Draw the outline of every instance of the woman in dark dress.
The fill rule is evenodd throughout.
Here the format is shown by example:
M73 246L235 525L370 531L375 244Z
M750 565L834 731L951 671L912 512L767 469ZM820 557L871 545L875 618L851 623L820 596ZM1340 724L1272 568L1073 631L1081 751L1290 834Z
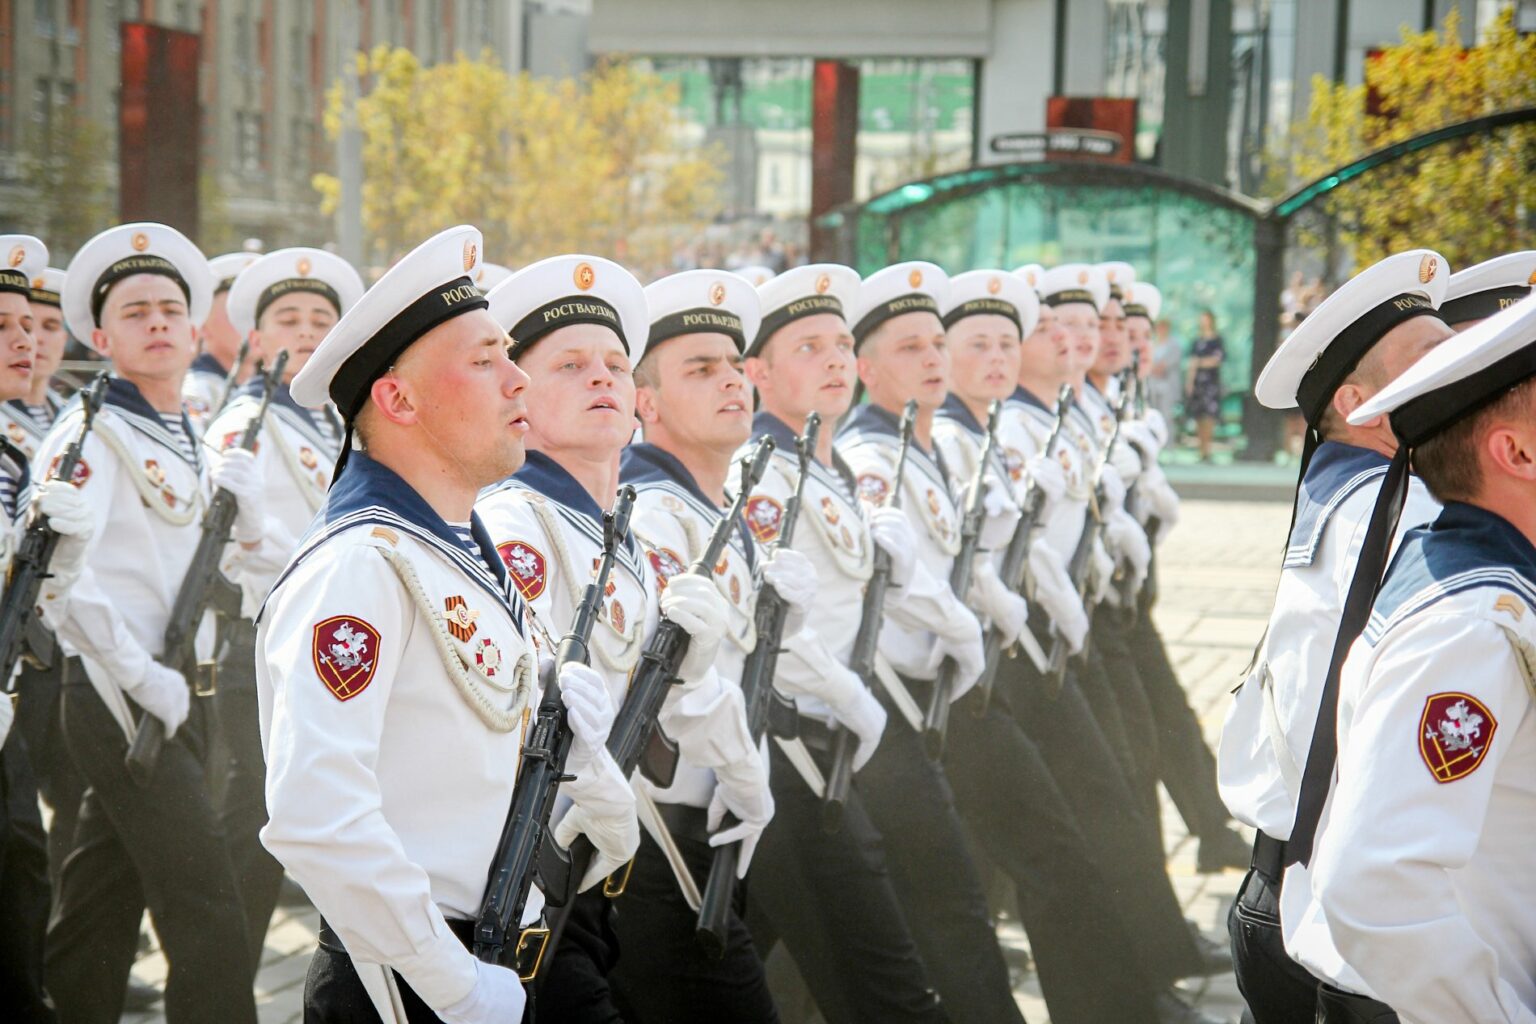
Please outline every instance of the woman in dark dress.
M1199 334L1193 345L1187 367L1188 372L1186 414L1196 420L1199 456L1202 462L1210 460L1215 425L1219 417L1222 397L1221 366L1225 356L1224 342L1217 330L1213 313L1208 308L1199 314Z

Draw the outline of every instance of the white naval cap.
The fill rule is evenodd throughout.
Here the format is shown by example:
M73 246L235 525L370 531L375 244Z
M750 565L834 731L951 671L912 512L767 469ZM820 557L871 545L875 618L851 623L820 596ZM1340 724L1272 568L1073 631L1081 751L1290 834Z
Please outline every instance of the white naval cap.
M501 264L482 262L474 278L474 284L483 294L487 294L498 285L510 278L514 274L511 269Z
M1445 292L1448 274L1446 259L1430 249L1416 249L1390 256L1363 271L1332 293L1287 337L1264 368L1255 387L1255 396L1263 406L1280 410L1298 406L1307 422L1315 428L1332 400L1333 394L1372 346L1397 325L1417 315L1435 316Z
M1123 301L1125 293L1136 280L1136 271L1131 264L1121 261L1110 261L1097 264L1098 268L1104 275L1109 291L1109 297L1115 299Z
M174 228L159 223L139 222L116 226L94 236L77 251L68 268L62 297L64 317L73 336L87 343L99 322L100 312L112 287L123 278L145 273L166 276L178 284L186 300L190 322L201 325L206 319L211 305L214 281L207 259L195 244Z
M33 275L30 285L30 300L32 304L41 304L62 308L62 294L67 273L62 269L54 267L45 267L41 272Z
M1389 414L1393 428L1405 448L1418 446L1527 379L1536 376L1536 296L1529 296L1439 344L1349 416L1349 422L1359 425L1383 414Z
M1451 325L1487 318L1514 304L1531 293L1536 283L1536 249L1498 256L1450 275L1440 310L1440 317Z
M1030 288L1038 293L1041 281L1046 269L1039 263L1029 263L1016 268L1011 272L1026 282Z
M756 339L761 323L761 304L756 290L743 276L727 271L702 269L681 272L658 280L644 289L650 325L642 353L632 352L632 359L637 366L644 355L671 338L694 333L720 333L732 338L739 352L745 353L750 339Z
M208 261L209 269L214 281L213 294L230 290L239 274L263 256L260 251L239 251L224 254L214 257Z
M1053 308L1072 303L1090 304L1097 311L1106 305L1110 296L1110 287L1102 269L1094 265L1082 263L1068 263L1051 268L1043 273L1036 288L1043 303Z
M758 355L774 333L796 320L819 314L834 314L846 320L850 309L857 299L860 287L860 275L851 268L838 264L811 264L793 268L758 285L757 291L762 313L760 326L744 353L748 356Z
M460 225L440 232L405 255L354 303L322 341L291 384L293 400L309 408L321 408L328 399L334 402L349 426L365 402L373 382L383 375L412 343L437 326L467 312L488 307L488 302L472 284L482 248L481 232L472 226Z
M257 259L238 274L230 291L226 313L232 325L243 339L255 329L268 306L282 296L295 292L310 292L330 301L339 318L363 295L364 283L356 270L346 259L325 250L305 247L294 247L275 251Z
M1022 278L998 269L977 269L951 277L945 297L940 304L941 320L946 330L966 317L989 314L1001 315L1013 321L1022 339L1031 334L1039 318L1039 300L1033 289Z
M612 329L635 364L643 347L648 324L645 294L640 284L627 269L609 259L583 254L565 254L540 260L519 271L492 289L487 296L494 319L512 336L511 357L515 360L541 339L561 327L591 322Z
M1141 317L1155 323L1161 313L1162 297L1160 290L1149 282L1137 281L1125 288L1122 298L1123 309L1126 317Z
M776 272L769 267L758 265L752 265L738 268L733 272L745 278L755 287L760 287L777 276Z
M856 351L874 330L889 319L911 312L928 311L939 317L941 300L946 296L949 280L947 273L935 264L923 261L908 261L889 266L871 275L862 282L855 302L847 318L852 328Z
M4 254L0 266L0 292L9 292L19 294L30 300L34 279L44 274L49 254L46 246L38 237L22 234L0 234L0 254Z

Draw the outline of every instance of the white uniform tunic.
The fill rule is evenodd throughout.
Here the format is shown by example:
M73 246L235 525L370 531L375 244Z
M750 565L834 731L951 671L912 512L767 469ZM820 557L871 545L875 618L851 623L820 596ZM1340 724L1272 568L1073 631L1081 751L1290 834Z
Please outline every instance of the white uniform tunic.
M1412 1024L1536 1021L1536 868L1529 841L1536 832L1536 715L1532 715L1533 673L1536 669L1536 548L1511 524L1488 511L1452 502L1433 525L1408 534L1375 603L1370 622L1342 670L1339 724L1339 762L1328 827L1321 835L1313 863L1317 896L1340 953L1374 995Z
M178 437L131 383L114 377L72 477L93 517L94 531L85 555L85 568L71 590L67 611L55 627L68 652L81 655L89 680L130 739L134 730L129 702L120 688L143 680L151 660L161 655L166 625L200 535L200 520L209 498L205 467L184 436ZM78 400L70 402L40 445L35 461L38 474L45 477L64 449L79 433L81 412ZM213 645L212 614L208 614L198 630L195 647L200 658L210 657Z
M195 432L201 438L210 420L219 412L219 403L223 400L228 372L213 356L205 352L198 355L191 365L183 383L182 391L185 410Z
M253 616L278 573L283 569L326 499L334 465L340 453L341 426L330 407L319 410L305 409L293 401L287 384L275 390L252 455L265 488L266 529L257 556L247 558L241 580L245 615ZM245 385L208 427L205 436L210 467L216 469L226 451L239 446L248 425L260 408L262 381L258 378Z
M38 446L51 428L64 404L63 400L50 392L45 395L43 407L31 407L19 398L0 404L0 428L6 440L21 450L29 458L35 456Z
M524 634L524 607L479 521L470 524L479 552L468 552L460 538L399 476L362 453L354 451L317 524L274 589L260 618L257 639L257 678L270 819L261 840L307 892L356 962L391 966L428 1005L440 1010L465 997L476 982L475 961L444 921L475 918L513 792L530 703L538 700L536 653ZM544 900L535 888L523 921L536 919Z
M1041 539L1067 563L1075 550L1085 525L1090 496L1093 448L1085 423L1070 410L1056 444L1054 456L1063 469L1066 485L1064 497L1046 508ZM1010 450L1024 451L1025 460L1043 449L1057 423L1055 411L1021 386L1005 402L999 434L1007 438Z
M933 639L936 634L958 640L968 638L977 628L976 620L949 587L949 576L960 545L961 514L951 494L948 474L937 451L925 452L915 439L910 447L902 484L902 510L913 524L918 542L912 577L905 588L902 617L891 616L881 629L879 648L897 672L912 679L935 680L941 659ZM858 408L838 436L839 448L855 475L860 497L874 505L882 505L891 497L900 444L899 423L895 415L871 403ZM968 686L975 682L956 680Z
M761 554L743 522L738 524L712 575L727 604L726 634L716 656L714 678L705 678L669 700L680 700L684 706L669 708L665 733L679 744L680 756L672 786L661 789L642 777L637 785L656 802L707 808L716 784L712 768L764 756L748 730L740 680L745 660L756 644L754 613L760 584ZM722 513L699 488L686 468L673 456L651 444L631 444L623 453L621 480L636 487L637 499L631 527L643 546L661 587L669 578L687 570L700 557ZM670 715L695 723L677 734Z
M792 545L817 567L818 590L802 631L783 638L783 651L776 665L775 688L795 700L798 712L834 724L837 710L849 711L860 695L846 690L848 674L831 672L831 667L847 668L862 618L864 589L872 573L874 545L852 470L835 447L831 467L812 461ZM772 414L760 413L754 419L754 439L742 451L748 453L762 435L774 436L777 446L768 468L746 505L748 524L760 544L771 544L779 540L779 525L799 478L794 432ZM908 588L889 587L883 612L913 629L923 629L922 613L913 614L906 605Z

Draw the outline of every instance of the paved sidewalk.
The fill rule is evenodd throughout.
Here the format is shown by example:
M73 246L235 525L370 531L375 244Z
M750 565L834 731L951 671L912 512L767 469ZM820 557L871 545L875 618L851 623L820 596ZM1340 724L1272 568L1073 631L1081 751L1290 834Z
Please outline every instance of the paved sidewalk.
M1268 617L1290 507L1282 502L1186 501L1180 522L1160 549L1161 596L1155 616L1184 686L1213 746L1225 711L1227 696L1248 660ZM318 917L314 911L279 911L267 936L265 954L255 987L262 1024L299 1024L304 976L315 939ZM1242 877L1238 871L1202 876L1195 872L1195 844L1165 796L1164 815L1171 874L1187 915L1211 936L1225 943L1225 915ZM1235 1022L1243 1008L1233 979L1228 976L1200 980L1184 990L1206 1014ZM1019 1002L1031 1024L1048 1021L1035 976L1021 969L1017 981ZM156 949L140 959L133 971L139 979L163 986L165 962ZM1027 942L1017 925L1005 922L1000 933L1014 963L1026 963ZM159 1024L162 1013L126 1014L123 1024Z

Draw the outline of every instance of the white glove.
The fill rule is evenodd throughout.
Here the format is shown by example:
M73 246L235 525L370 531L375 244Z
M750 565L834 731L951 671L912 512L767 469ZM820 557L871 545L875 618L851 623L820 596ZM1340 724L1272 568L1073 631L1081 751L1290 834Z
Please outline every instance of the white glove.
M577 763L588 763L600 756L606 744L615 716L615 711L603 677L595 670L576 661L566 663L560 670L558 680L561 699L567 711L566 720L573 734L573 742L569 760Z
M725 634L728 610L725 599L712 579L693 573L684 573L670 578L657 603L662 616L675 622L690 635L688 650L678 670L683 681L697 680L713 665L719 646Z
M910 582L917 546L916 533L907 517L900 509L884 507L870 509L868 518L870 533L873 541L889 556L891 567L890 582L897 587L904 587Z
M1140 525L1129 513L1119 510L1105 522L1105 535L1108 546L1112 548L1132 575L1137 590L1146 576L1151 556L1150 546Z
M750 757L715 769L717 784L708 809L707 828L712 834L709 840L710 847L719 847L735 842L741 843L737 874L738 878L745 877L754 851L763 831L774 816L774 802L769 787L766 761L754 749ZM736 818L737 824L725 830L716 832L727 810Z
M521 981L515 972L507 968L476 960L475 965L477 974L475 984L465 997L448 1007L436 1010L444 1024L517 1024L523 1017L527 996Z
M1021 513L1011 494L1011 487L989 473L984 479L985 493L983 500L984 517L980 534L980 547L987 550L995 550L1006 546L1015 531Z
M0 692L0 747L3 747L13 723L15 712L12 700L4 694Z
M1081 650L1089 628L1088 617L1059 554L1042 539L1032 544L1029 556L1030 575L1034 586L1033 598L1049 615L1056 630L1067 642L1069 651L1074 654Z
M578 891L584 891L633 859L638 848L640 837L639 824L634 809L632 790L630 790L630 812L595 814L579 804L573 804L555 826L554 838L561 847L568 849L579 834L586 834L597 851L578 887Z
M241 544L253 544L260 541L264 534L265 503L263 486L253 453L239 448L224 451L217 466L210 473L210 481L215 489L227 489L237 500L237 510L232 531L234 539Z
M861 684L855 701L850 706L834 709L839 722L857 738L858 745L853 756L852 767L855 773L870 760L877 748L887 722L887 714L873 694Z
M957 664L954 689L951 695L951 701L957 700L972 688L978 680L985 665L983 639L979 621L966 610L974 627L962 635L950 636L938 635L928 663L928 671L935 671L946 657L953 658Z
M1124 426L1122 426L1122 437L1117 439L1111 449L1109 463L1116 470L1126 487L1139 476L1142 468L1141 460L1124 436Z
M182 674L155 661L150 661L144 678L132 686L123 687L125 693L149 713L161 720L165 727L167 741L173 737L178 728L188 717L190 709L190 692L187 683Z
M1067 485L1065 471L1058 460L1039 451L1025 462L1025 471L1028 479L1043 492L1048 502L1053 504L1060 501L1065 495Z
M39 486L36 501L37 508L60 538L48 568L51 579L45 589L56 597L71 586L84 568L87 548L94 533L94 522L79 490L67 481L49 479Z
M1126 440L1140 459L1144 471L1148 463L1155 463L1157 454L1161 447L1149 425L1145 421L1133 420L1122 424L1121 437Z
M1148 408L1144 415L1144 421L1147 427L1151 432L1159 450L1167 446L1169 438L1169 428L1166 420L1162 413L1156 409Z
M1023 629L1028 615L1027 604L1021 596L1010 591L1001 580L992 557L982 553L974 558L970 590L967 596L967 604L982 613L1000 633L1005 647L1014 644Z
M775 548L762 569L764 581L771 586L787 604L783 636L792 636L803 629L818 589L818 577L814 564L803 553L781 545Z
M1161 521L1157 539L1165 538L1171 529L1178 521L1180 513L1180 499L1159 466L1152 466L1143 480L1142 492L1149 515L1155 516Z
M1102 501L1100 507L1100 516L1107 517L1113 509L1123 508L1126 494L1126 486L1119 472L1112 463L1102 465L1099 478L1099 490Z
M1088 590L1091 605L1096 605L1106 600L1112 590L1114 578L1115 562L1106 549L1102 534L1092 547L1088 572L1090 583Z

